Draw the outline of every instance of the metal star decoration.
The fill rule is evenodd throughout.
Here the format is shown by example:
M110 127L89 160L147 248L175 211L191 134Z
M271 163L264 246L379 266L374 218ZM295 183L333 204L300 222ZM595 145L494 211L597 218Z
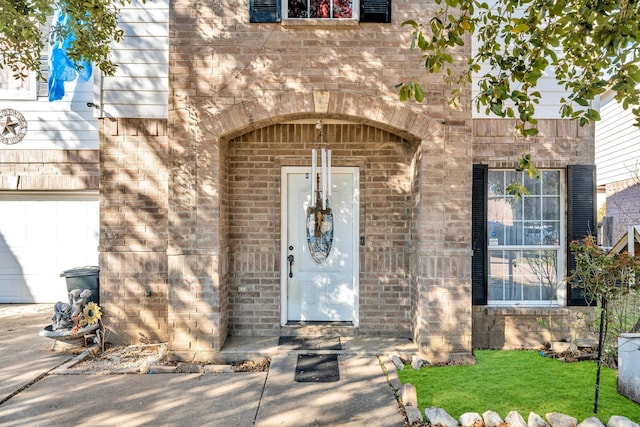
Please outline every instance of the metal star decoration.
M10 145L18 143L23 139L27 132L27 123L23 115L18 111L11 109L0 109L0 143Z

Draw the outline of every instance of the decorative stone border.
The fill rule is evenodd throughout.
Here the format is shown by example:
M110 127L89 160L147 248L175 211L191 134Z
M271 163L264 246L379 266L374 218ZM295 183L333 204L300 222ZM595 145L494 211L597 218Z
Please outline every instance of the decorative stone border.
M640 425L623 416L612 416L605 425L595 416L578 423L577 419L568 415L554 412L545 414L546 420L532 411L526 420L516 411L511 411L503 420L499 414L490 410L486 411L482 414L469 412L464 414L457 420L447 413L444 409L436 407L426 408L423 416L417 405L417 394L415 386L409 383L403 385L396 374L398 369L404 369L404 360L397 355L390 355L382 361L386 370L389 383L394 390L407 418L408 425L413 427L426 426L455 427L591 427L640 427ZM413 369L420 369L424 362L415 356L411 357Z

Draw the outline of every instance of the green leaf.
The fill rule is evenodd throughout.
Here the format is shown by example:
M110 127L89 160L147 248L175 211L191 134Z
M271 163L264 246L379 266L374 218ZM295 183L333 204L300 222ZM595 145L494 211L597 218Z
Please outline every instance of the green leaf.
M516 34L529 31L530 27L530 26L525 23L522 23L512 28L512 32L516 33Z
M518 182L512 182L507 186L505 190L508 195L514 196L515 201L517 201L524 195L528 195L530 194L527 188L522 184Z
M408 95L409 91L407 85L403 85L400 90L399 93L399 100L401 101L405 101L408 99Z
M415 100L419 102L422 102L424 99L424 93L420 85L416 83L414 84L415 94Z

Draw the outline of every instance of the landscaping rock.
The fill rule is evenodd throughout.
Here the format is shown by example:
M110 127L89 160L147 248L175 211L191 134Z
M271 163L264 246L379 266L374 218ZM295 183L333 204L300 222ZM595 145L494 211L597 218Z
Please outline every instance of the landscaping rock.
M504 421L510 425L510 427L527 427L527 424L522 416L516 411L512 411L510 412L509 412Z
M528 420L528 424L527 422L528 427L549 427L549 425L542 417L537 414L533 412L532 411L529 415Z
M490 410L485 412L482 415L484 423L486 427L495 427L500 426L503 422L503 421L499 414L493 411Z
M596 417L591 417L587 419L586 419L581 423L576 427L605 427L605 425Z
M149 375L150 374L166 374L175 373L176 371L176 367L162 364L158 364L156 365L150 365Z
M596 339L590 338L579 338L575 340L575 343L578 348L586 348L597 349L598 345L598 341Z
M440 425L443 427L458 427L458 422L442 408L431 407L426 409L425 410L425 415L428 422L433 425Z
M411 365L414 370L419 370L424 364L424 360L419 357L416 355L412 355L411 361Z
M406 406L405 409L405 413L406 413L409 425L413 425L415 423L422 423L423 419L421 411L415 406Z
M402 360L399 356L395 354L392 354L389 356L394 365L395 365L396 369L401 371L404 370L404 364Z
M407 383L403 386L401 396L401 400L404 406L411 406L416 407L418 406L417 399L417 392L415 386L409 383Z
M477 413L469 412L461 415L459 421L461 426L464 427L469 427L473 426L477 424L481 424L483 421L482 417Z
M574 344L569 342L555 341L556 342L551 342L551 348L550 346L551 351L557 354L562 354L568 352L573 352L577 351L577 347Z
M639 427L639 424L638 424L623 416L612 416L609 420L607 424L607 427Z
M189 363L183 362L179 362L176 367L176 372L179 373L199 373L203 372L203 366L199 364Z
M546 418L551 427L577 427L577 420L569 415L553 412L546 414Z
M204 368L204 372L207 373L233 373L234 371L233 367L230 365L224 365L213 364L209 365L205 365Z

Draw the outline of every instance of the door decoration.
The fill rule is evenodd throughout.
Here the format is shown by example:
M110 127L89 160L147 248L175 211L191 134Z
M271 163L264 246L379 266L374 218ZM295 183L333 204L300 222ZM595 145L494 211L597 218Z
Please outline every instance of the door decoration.
M331 151L323 141L322 122L318 121L315 126L319 133L315 143L321 149L313 148L311 154L311 198L306 214L306 230L308 246L312 257L315 262L320 264L326 260L330 253L333 245L334 225L331 201ZM317 160L318 150L320 153L321 161L319 174Z

